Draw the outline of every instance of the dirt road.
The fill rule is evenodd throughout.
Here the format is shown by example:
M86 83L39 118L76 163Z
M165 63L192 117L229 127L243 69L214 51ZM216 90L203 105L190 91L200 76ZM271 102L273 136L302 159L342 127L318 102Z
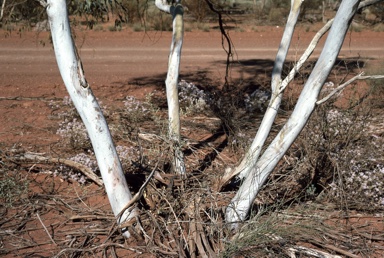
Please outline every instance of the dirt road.
M0 143L7 145L17 144L36 145L46 145L53 140L46 137L46 132L52 132L53 121L46 120L51 111L46 101L27 99L32 98L60 98L67 95L58 71L52 47L49 42L49 34L45 32L38 33L32 32L12 33L11 35L3 31L3 35L0 39L0 110ZM76 40L84 65L87 78L96 96L106 103L132 95L140 96L156 87L163 88L166 71L171 36L170 32L133 32L129 31L111 32L76 31ZM258 74L266 75L270 69L283 31L282 27L260 27L259 31L245 32L230 32L235 48L232 75L234 80L255 81ZM209 32L186 32L182 55L181 78L202 85L209 82L219 83L224 78L226 54L221 46L221 37L218 31ZM368 32L355 32L348 34L340 57L357 59L377 63L384 58L384 33ZM302 53L315 32L306 32L300 27L292 43L292 49L288 58L293 61ZM315 56L319 55L323 40L315 52ZM5 100L17 97L25 98L20 100Z
M102 32L78 31L77 40L87 77L94 90L116 84L124 85L137 83L154 82L162 83L167 67L167 60L171 38L171 34L167 32L150 32L146 34L142 32ZM0 39L0 85L3 96L39 96L42 86L60 88L59 92L64 93L61 79L59 75L52 47L49 43L49 36L46 32L38 34L30 32L19 35L14 34ZM181 78L191 76L191 74L203 73L215 78L222 78L225 66L226 55L221 46L221 39L219 31L211 32L187 32L185 36L182 57ZM252 61L261 60L273 60L277 49L283 28L269 27L263 29L259 32L232 32L231 35L235 48L234 60L237 64L234 71L246 70L250 72ZM380 59L384 57L383 33L362 32L360 33L352 33L347 36L341 55L343 57L373 58ZM314 33L310 32L299 31L294 37L289 59L296 60L303 51ZM323 43L322 41L314 54L317 56ZM45 94L52 94L49 89ZM253 76L249 73L244 76ZM31 88L36 89L30 92Z

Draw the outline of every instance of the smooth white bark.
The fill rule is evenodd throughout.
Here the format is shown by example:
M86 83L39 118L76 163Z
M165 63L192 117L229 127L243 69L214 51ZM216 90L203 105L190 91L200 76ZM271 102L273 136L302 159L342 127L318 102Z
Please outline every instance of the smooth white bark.
M173 167L176 172L182 175L186 174L184 160L184 156L181 147L180 120L179 108L178 89L179 73L184 30L183 17L183 13L184 13L182 5L177 2L176 6L168 5L166 0L156 0L156 5L159 9L172 15L173 19L173 33L170 51L167 77L165 81L168 107L169 127L169 137L174 154L174 162Z
M170 6L167 2L167 0L155 0L155 4L157 7L158 8L162 11L170 14L171 12L171 4Z
M227 208L226 213L226 222L233 223L231 227L236 228L239 221L243 221L248 214L255 198L267 178L293 142L297 137L307 122L314 109L320 91L332 68L343 43L346 32L359 4L360 0L343 0L340 6L320 56L312 72L305 85L292 114L284 126L254 166L252 166L239 190Z
M92 143L107 194L115 216L119 214L132 197L130 192L118 157L105 119L99 105L88 84L85 78L80 60L72 38L65 0L48 0L46 8L50 25L54 49L59 70L68 92L74 104L84 123ZM118 224L137 215L137 210L130 211L126 211L118 220ZM123 234L128 237L128 231Z
M4 11L6 0L3 0L2 5L0 11L0 21L2 21L4 13Z
M219 186L220 189L229 182L233 177L238 176L239 180L243 180L249 171L248 167L252 167L252 164L256 163L261 151L262 146L265 142L265 138L269 132L268 127L270 130L273 121L272 118L274 114L278 113L275 111L280 103L281 98L271 98L271 99L265 115L259 128L258 133L253 142L250 148L244 157L241 162L235 169L231 170L224 175ZM277 92L273 96L280 96L280 95L294 78L297 73L312 54L319 41L330 28L333 23L334 19L330 19L316 34L305 51L286 77L281 83ZM358 10L379 2L384 0L365 0L359 4ZM289 20L288 18L287 26L288 28Z
M275 61L275 64L272 73L272 79L271 84L272 92L272 96L265 114L255 137L249 149L239 165L234 170L224 176L222 180L223 185L235 175L239 175L239 179L245 178L246 176L255 165L261 152L261 150L269 134L274 121L281 103L283 91L280 90L282 82L281 78L283 66L286 58L293 34L294 30L300 11L302 0L291 0L291 9L278 51Z

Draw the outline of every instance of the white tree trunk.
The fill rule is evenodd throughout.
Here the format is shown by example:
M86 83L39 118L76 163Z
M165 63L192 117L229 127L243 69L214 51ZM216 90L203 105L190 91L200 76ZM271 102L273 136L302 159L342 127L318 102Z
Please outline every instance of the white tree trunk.
M6 0L3 0L2 5L0 11L0 21L2 21L4 13L4 11Z
M274 168L304 127L314 109L320 91L332 68L343 43L346 32L359 4L360 0L343 0L337 13L332 27L330 31L320 56L312 72L305 85L292 114L284 126L256 163L250 167L245 179L239 190L227 208L226 213L226 221L232 224L233 229L239 225L236 222L245 220L260 189Z
M313 52L319 41L322 37L330 28L333 23L334 19L330 19L316 34L303 54L291 70L287 77L281 81L277 90L273 93L268 107L266 113L258 130L258 132L250 148L239 165L234 169L227 172L223 177L219 185L219 189L226 185L233 177L238 176L239 180L243 180L249 171L249 167L256 163L267 136L272 125L273 120L277 113L276 111L281 102L281 95L290 82L294 79L294 77ZM384 0L365 0L359 4L358 9L361 9ZM291 20L288 19L287 26L288 28ZM287 34L287 28L284 33ZM278 52L282 51L281 47ZM276 69L276 63L274 69Z
M233 172L225 175L222 180L223 185L235 175L239 174L239 178L245 178L246 176L255 165L257 161L263 146L268 136L280 106L283 92L281 89L282 83L281 75L283 67L289 48L295 27L300 11L302 0L291 0L291 9L278 51L272 73L272 83L271 81L272 95L268 107L255 137L249 149L239 165L235 169Z
M116 217L122 211L124 207L132 198L118 157L105 119L99 105L88 84L84 76L82 65L72 38L65 0L48 0L46 6L56 58L60 72L68 92L74 104L84 123L92 143L107 194L113 211ZM130 211L126 210L120 218L117 218L119 224L137 215L137 210ZM124 235L129 238L129 232L125 231ZM42 5L45 2L41 1Z
M173 169L178 173L185 176L185 171L184 156L181 147L180 120L179 107L178 88L179 72L184 29L183 20L183 13L184 13L182 5L176 0L176 6L168 5L166 0L156 0L156 5L159 9L172 15L173 19L173 34L169 57L168 70L166 81L166 91L168 107L169 127L169 137L174 155L174 160Z

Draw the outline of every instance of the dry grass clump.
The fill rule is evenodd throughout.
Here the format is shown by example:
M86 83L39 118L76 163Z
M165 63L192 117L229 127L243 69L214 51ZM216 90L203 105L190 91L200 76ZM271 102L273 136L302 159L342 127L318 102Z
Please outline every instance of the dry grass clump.
M350 106L343 108L338 107L335 99L318 107L313 114L308 124L271 177L265 189L259 197L272 203L276 202L283 196L290 200L298 197L302 200L312 200L319 197L325 200L334 202L347 209L380 210L384 207L384 196L381 190L384 186L382 182L384 174L382 157L384 152L382 132L378 134L377 127L377 117L373 116L372 107L365 93L360 100L349 100Z
M11 207L17 202L27 193L28 189L28 181L23 179L21 175L10 171L8 169L6 166L1 166L0 173L1 171L0 184L0 200L3 207ZM3 162L2 165L6 165Z
M383 32L384 30L384 24L383 23L379 23L377 24L373 27L373 31L378 32Z
M335 205L317 202L308 202L305 204L296 204L288 207L280 206L273 206L262 210L243 226L239 233L235 234L230 240L222 254L223 257L369 257L380 257L381 251L376 247L383 239L376 234L383 229L380 215L371 215L365 216L352 211L346 215L343 211L336 211ZM372 224L366 222L368 219Z
M8 173L0 173L0 182L4 183L13 180L18 180L18 183L10 188L6 189L12 201L0 206L1 220L0 240L1 244L0 255L5 256L14 255L26 257L88 257L96 255L100 257L111 257L114 253L123 258L128 254L140 253L140 251L124 244L124 239L119 235L109 235L114 217L105 201L105 194L103 189L93 184L88 184L81 187L77 184L69 183L52 176L52 166L16 164L4 159L4 166L0 166L2 171L6 166ZM23 167L27 168L29 172L23 171ZM27 186L22 190L20 186Z

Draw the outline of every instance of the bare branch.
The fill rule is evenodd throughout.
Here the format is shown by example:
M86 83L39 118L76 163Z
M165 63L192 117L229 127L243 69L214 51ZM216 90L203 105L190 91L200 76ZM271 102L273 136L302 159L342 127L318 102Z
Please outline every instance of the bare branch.
M289 14L287 23L278 51L273 69L271 86L272 90L272 96L267 109L260 126L250 148L236 169L227 174L224 175L220 187L224 185L232 178L236 175L240 174L239 178L244 178L249 172L251 167L255 165L260 154L263 146L268 136L274 120L277 114L277 112L281 103L282 95L281 91L278 89L281 82L281 77L283 65L285 61L294 31L300 11L301 0L293 0L292 2L290 14Z
M273 95L269 105L269 109L276 110L276 114L279 106L277 104L279 99L278 96L280 96L289 84L294 78L297 73L312 54L315 48L320 40L330 28L333 24L334 18L326 23L316 34L303 54L290 72L285 79L281 81L281 67L283 63L285 58L283 53L276 55L281 57L276 59L276 63L278 62L281 64L277 65L275 64L273 73L275 77L272 81L272 88L277 88L278 86L278 91ZM220 185L220 188L226 184L232 178L238 174L240 178L244 178L247 172L245 168L249 164L249 160L252 159L256 162L259 155L264 142L260 140L261 138L257 140L258 144L257 146L253 146L258 136L257 135L251 147L256 152L252 152L252 156L247 153L245 157L240 164L235 170L231 170L229 174L225 174ZM383 1L384 0L365 0L359 4L358 9L361 9L370 5ZM266 126L262 123L259 128L258 133ZM268 110L263 118L263 122L268 115ZM269 132L269 130L265 130Z
M225 29L221 11L217 10L214 6L211 0L204 0L207 4L211 11L215 12L218 16L219 23L219 27L221 32L222 40L222 46L227 55L226 65L225 84L224 86L226 90L229 86L229 77L230 59L231 59L233 55L232 46L233 44L230 38L228 33ZM224 38L228 46L228 51L225 47L224 40Z
M172 40L168 64L168 70L165 82L168 107L168 114L169 122L168 131L172 150L174 154L173 163L173 169L179 174L184 175L186 172L184 161L184 156L181 147L180 120L180 115L178 93L178 86L181 55L181 51L183 43L184 31L184 23L183 19L184 11L183 7L177 0L175 5L169 5L166 0L156 0L156 6L161 10L171 14L173 19L173 31Z
M93 181L98 185L101 186L103 185L103 181L88 167L84 165L74 161L66 159L61 158L57 158L47 157L42 154L36 153L27 152L25 153L12 158L8 158L10 161L15 162L23 162L46 163L50 163L63 164L69 166L78 170L84 174L87 177Z
M165 12L167 13L171 13L171 4L170 6L167 2L167 0L156 0L155 3L156 7L160 9L160 10Z
M280 86L280 92L284 91L285 89L294 78L296 74L312 54L319 41L330 28L333 24L334 18L332 18L318 31L312 40L307 48L293 68L288 75L282 82ZM368 0L361 2L358 7L358 9L361 9L374 4L384 0Z
M383 79L384 77L384 75L377 75L363 76L364 73L363 72L355 76L346 82L340 85L329 93L327 96L320 100L315 103L318 105L319 105L327 101L328 100L337 93L341 91L346 87L352 83L357 80L376 79Z
M4 11L6 0L3 0L0 11L0 21L2 21L4 13Z
M235 230L238 226L238 221L243 221L246 217L254 201L262 186L285 153L297 137L306 124L316 105L318 95L336 60L338 54L341 48L346 34L350 24L359 4L359 0L342 1L335 18L335 22L331 29L319 58L303 89L296 105L289 119L277 135L258 160L256 164L251 161L246 169L248 170L243 183L227 208L226 213L226 218L227 222L232 223L231 226Z
M36 211L36 215L39 221L43 227L45 231L49 237L52 242L57 246L57 244L52 237L47 228L41 219L38 213Z
M76 51L72 36L68 16L67 8L65 0L47 0L48 5L46 9L48 15L54 49L55 54L60 73L68 92L86 128L92 144L105 187L112 209L115 215L119 214L126 203L130 201L132 197L127 184L118 155L109 130L107 123L99 105L91 89L85 79L79 56ZM130 213L125 213L122 219L119 223L124 221L129 218L137 216L138 210L134 210ZM123 234L129 238L129 234Z
M161 156L155 165L155 166L144 183L142 185L139 190L133 197L125 206L122 210L118 215L118 220L120 220L119 217L122 216L124 212L132 206L135 202L139 201L143 194L145 189L154 175L157 169L159 163L162 157L163 156ZM133 223L132 220L129 220L119 225L119 228L125 228L132 224Z

